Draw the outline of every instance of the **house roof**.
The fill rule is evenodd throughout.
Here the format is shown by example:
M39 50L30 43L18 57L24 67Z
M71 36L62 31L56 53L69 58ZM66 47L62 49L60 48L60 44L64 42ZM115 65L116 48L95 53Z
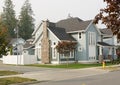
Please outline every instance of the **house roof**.
M59 21L56 23L56 27L64 28L66 31L67 32L76 31L85 30L88 26L92 20L84 21L80 19L77 17L74 18L73 17L63 20Z
M114 46L109 44L108 43L102 42L97 42L98 45L105 46Z
M100 32L103 34L112 35L112 33L111 29L103 28L105 29L100 29Z
M11 40L9 44L11 44L11 45L18 42L20 45L19 40L21 40L25 42L25 40L21 38L16 39L18 38L15 38L11 39ZM24 44L23 42L22 44Z
M70 17L70 18L58 21L57 23L49 22L48 28L61 40L69 40L76 41L73 37L72 39L72 35L71 37L67 32L77 31L86 30L86 29L91 22L93 20L84 21L78 18L79 17L72 18L74 17Z
M55 27L53 26L54 27L49 27L50 30L61 40L68 40L75 41L75 39L74 39L67 33L66 32L64 28Z
M26 48L29 48L34 46L32 43L34 39L30 39L26 40L26 42L24 46L23 45L24 49Z

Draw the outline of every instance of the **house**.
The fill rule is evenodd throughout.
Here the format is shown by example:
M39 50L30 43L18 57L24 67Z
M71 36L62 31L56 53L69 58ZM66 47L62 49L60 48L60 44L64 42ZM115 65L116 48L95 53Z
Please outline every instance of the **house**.
M12 51L11 55L18 55L16 54L21 55L22 54L23 48L24 43L25 45L25 40L21 38L13 38L10 42L9 44L12 46Z
M102 37L103 42L105 42L109 45L104 46L103 49L103 56L104 60L108 55L111 55L112 59L116 59L117 58L116 51L117 47L120 46L120 42L117 41L117 38L115 34L113 37L113 34L111 30L106 28L102 29L100 29Z
M29 64L33 64L37 63L37 57L35 57L34 52L34 45L32 44L33 40L34 39L30 39L26 40L26 41L21 38L17 38L19 39L13 39L10 43L13 47L12 54L8 54L7 56L3 56L3 60L2 58L3 64L11 64L22 65Z
M101 50L100 46L98 42L102 42L102 37L101 32L96 26L93 22L92 20L84 21L80 19L77 17L69 17L71 18L66 18L68 19L61 20L55 23L48 21L50 20L42 21L40 24L35 30L32 35L34 36L35 40L34 39L33 44L35 44L35 55L38 59L38 62L41 63L51 63L55 64L66 63L67 59L65 54L61 54L57 52L56 47L56 46L58 43L59 42L65 41L66 42L73 41L71 42L76 42L77 44L74 51L73 51L66 55L69 56L69 62L81 62L83 63L98 62L99 58L99 57Z

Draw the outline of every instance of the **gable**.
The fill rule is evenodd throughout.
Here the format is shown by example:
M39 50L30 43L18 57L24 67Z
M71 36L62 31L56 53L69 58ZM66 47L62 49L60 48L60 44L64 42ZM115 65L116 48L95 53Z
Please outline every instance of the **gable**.
M94 25L92 20L91 22L88 26L85 31L88 32L86 31L91 31L96 33L100 35L102 33L100 31L95 24Z

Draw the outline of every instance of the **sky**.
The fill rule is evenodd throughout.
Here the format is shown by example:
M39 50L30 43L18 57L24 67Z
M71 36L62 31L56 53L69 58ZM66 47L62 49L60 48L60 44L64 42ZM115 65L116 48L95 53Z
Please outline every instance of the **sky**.
M105 7L106 4L102 1L104 0L29 0L31 4L32 9L34 14L35 21L35 25L38 25L41 21L42 20L47 20L47 19L52 22L56 22L62 19L64 19L68 18L68 14L69 15L72 17L78 17L83 20L89 20L94 18L96 14L98 14L100 9ZM12 0L14 5L15 5L14 9L16 12L16 16L18 16L20 14L21 8L23 5L25 1L26 0ZM4 1L6 0L0 0L0 12L2 12L2 9L4 5Z

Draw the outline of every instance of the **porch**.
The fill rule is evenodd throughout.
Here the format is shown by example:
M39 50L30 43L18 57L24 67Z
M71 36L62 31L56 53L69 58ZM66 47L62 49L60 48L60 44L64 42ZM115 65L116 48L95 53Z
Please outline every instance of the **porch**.
M99 63L102 63L104 61L109 62L114 60L115 54L115 46L113 45L111 45L107 43L103 42L99 42L97 43L98 51L98 57Z

